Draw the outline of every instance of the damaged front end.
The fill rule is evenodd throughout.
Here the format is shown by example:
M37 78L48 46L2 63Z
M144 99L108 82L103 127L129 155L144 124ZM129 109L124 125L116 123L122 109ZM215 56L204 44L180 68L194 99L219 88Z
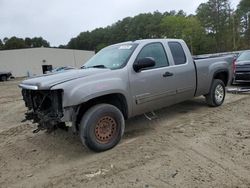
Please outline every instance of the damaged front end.
M25 105L28 109L28 111L25 115L26 120L33 120L33 123L38 123L38 129L33 132L37 132L40 130L54 130L56 126L62 124L61 120L63 116L62 98L63 90L35 90L27 89L23 88L22 91L23 99L25 103Z

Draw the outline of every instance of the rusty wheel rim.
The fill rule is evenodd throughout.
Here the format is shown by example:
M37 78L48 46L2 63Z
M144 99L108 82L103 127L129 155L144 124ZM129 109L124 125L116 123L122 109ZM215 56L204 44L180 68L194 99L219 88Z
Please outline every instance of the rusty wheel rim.
M105 117L100 118L95 127L95 135L98 142L102 144L106 144L108 143L116 137L117 128L117 124L113 117L107 116L103 116Z

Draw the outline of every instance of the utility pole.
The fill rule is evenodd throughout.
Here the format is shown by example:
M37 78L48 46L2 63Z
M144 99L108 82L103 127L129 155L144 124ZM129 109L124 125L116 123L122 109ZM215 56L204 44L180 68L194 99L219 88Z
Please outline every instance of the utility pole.
M248 13L247 11L246 18L246 28L245 35L247 42L248 47L249 47L250 37L250 20L249 15L250 17L250 10Z
M233 50L236 50L236 45L235 32L235 14L233 13L232 15L233 19L232 17L233 21Z

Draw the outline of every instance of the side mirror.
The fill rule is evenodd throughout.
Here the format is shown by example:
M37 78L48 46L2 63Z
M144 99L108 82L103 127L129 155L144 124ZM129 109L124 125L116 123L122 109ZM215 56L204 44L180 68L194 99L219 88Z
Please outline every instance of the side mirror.
M150 57L146 57L146 58L139 59L134 63L133 67L136 73L137 72L138 72L142 69L151 67L155 66L156 63L154 59Z

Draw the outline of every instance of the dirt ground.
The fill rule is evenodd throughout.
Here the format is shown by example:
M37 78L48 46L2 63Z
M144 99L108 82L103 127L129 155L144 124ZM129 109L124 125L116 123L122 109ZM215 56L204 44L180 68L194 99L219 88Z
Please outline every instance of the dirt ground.
M237 187L250 187L250 94L228 94L225 101L224 105L218 108L211 108L207 107L202 97L191 100L156 112L158 117L156 120L150 121L140 116L126 122L126 131L121 143L113 149L102 153L93 153L81 145L79 138L71 133L60 130L52 134L47 134L42 131L36 134L31 133L36 127L29 122L22 122L25 110L18 86L19 81L9 81L0 84L0 187L111 187L115 188L122 187Z

